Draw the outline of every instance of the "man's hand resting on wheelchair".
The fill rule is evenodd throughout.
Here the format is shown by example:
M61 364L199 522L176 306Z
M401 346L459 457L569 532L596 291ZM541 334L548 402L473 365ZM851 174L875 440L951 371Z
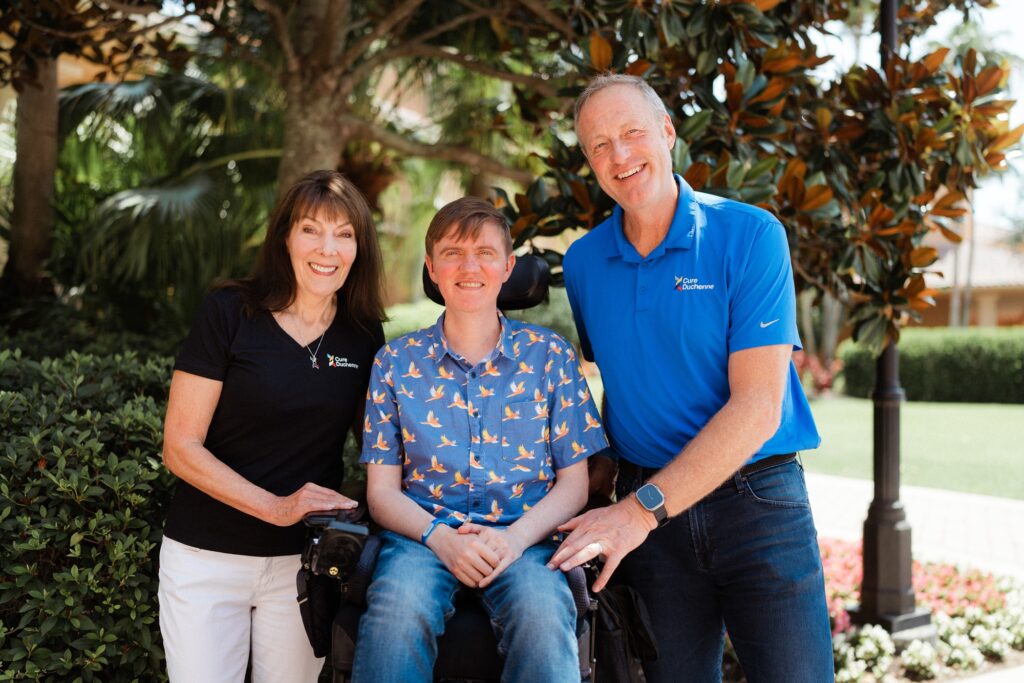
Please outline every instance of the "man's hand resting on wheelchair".
M657 524L651 514L646 512L632 496L611 506L591 510L570 520L557 528L561 531L570 533L548 563L549 568L558 568L565 571L600 556L604 556L604 566L593 586L595 593L603 589L623 558L642 543Z

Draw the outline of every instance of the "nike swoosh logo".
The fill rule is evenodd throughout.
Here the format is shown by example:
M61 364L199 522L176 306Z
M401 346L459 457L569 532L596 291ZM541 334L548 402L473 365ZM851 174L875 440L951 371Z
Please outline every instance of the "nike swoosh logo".
M779 320L780 319L775 319L768 322L761 322L759 323L761 328L763 329L768 327L778 322Z

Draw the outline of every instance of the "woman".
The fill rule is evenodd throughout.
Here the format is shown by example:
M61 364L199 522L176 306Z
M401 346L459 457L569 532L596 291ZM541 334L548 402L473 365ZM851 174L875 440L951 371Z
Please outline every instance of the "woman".
M252 277L219 288L207 297L174 367L164 432L164 463L180 480L171 503L160 558L160 619L170 681L242 682L251 653L252 681L316 682L323 661L314 657L301 622L295 583L304 536L301 520L307 512L355 507L356 503L337 493L343 470L341 455L346 432L361 433L361 411L374 352L383 344L380 254L369 207L357 189L337 172L317 171L292 186L274 213Z

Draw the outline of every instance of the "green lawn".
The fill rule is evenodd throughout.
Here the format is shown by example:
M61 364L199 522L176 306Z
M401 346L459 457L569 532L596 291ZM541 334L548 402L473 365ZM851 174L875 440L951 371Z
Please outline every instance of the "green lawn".
M905 402L901 409L901 439L902 483L907 484L1013 498L1024 499L1024 405ZM821 448L805 452L803 460L808 471L867 479L872 479L872 404L870 400L839 397L814 400L812 409L822 437Z
M901 409L901 440L902 484L945 489L1024 500L1024 405L905 402ZM870 480L872 476L872 402L866 399L836 397L813 400L811 406L822 437L821 448L803 453L803 462L808 471ZM587 378L598 406L604 388L597 374Z

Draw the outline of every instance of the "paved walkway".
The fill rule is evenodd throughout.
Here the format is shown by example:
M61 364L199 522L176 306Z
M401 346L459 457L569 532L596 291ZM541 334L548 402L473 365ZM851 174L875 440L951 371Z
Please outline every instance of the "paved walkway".
M1024 501L908 486L902 486L901 496L912 531L913 557L924 560L945 561L1017 577L1024 580ZM813 511L819 535L849 540L859 540L869 504L874 496L872 481L809 473L806 477Z
M944 561L1024 579L1024 501L1020 501L903 485L900 495L911 527L914 558L923 560ZM806 479L819 536L859 541L868 507L873 497L873 482L807 472ZM1024 667L1013 667L968 677L972 683L1019 683L1024 680Z

